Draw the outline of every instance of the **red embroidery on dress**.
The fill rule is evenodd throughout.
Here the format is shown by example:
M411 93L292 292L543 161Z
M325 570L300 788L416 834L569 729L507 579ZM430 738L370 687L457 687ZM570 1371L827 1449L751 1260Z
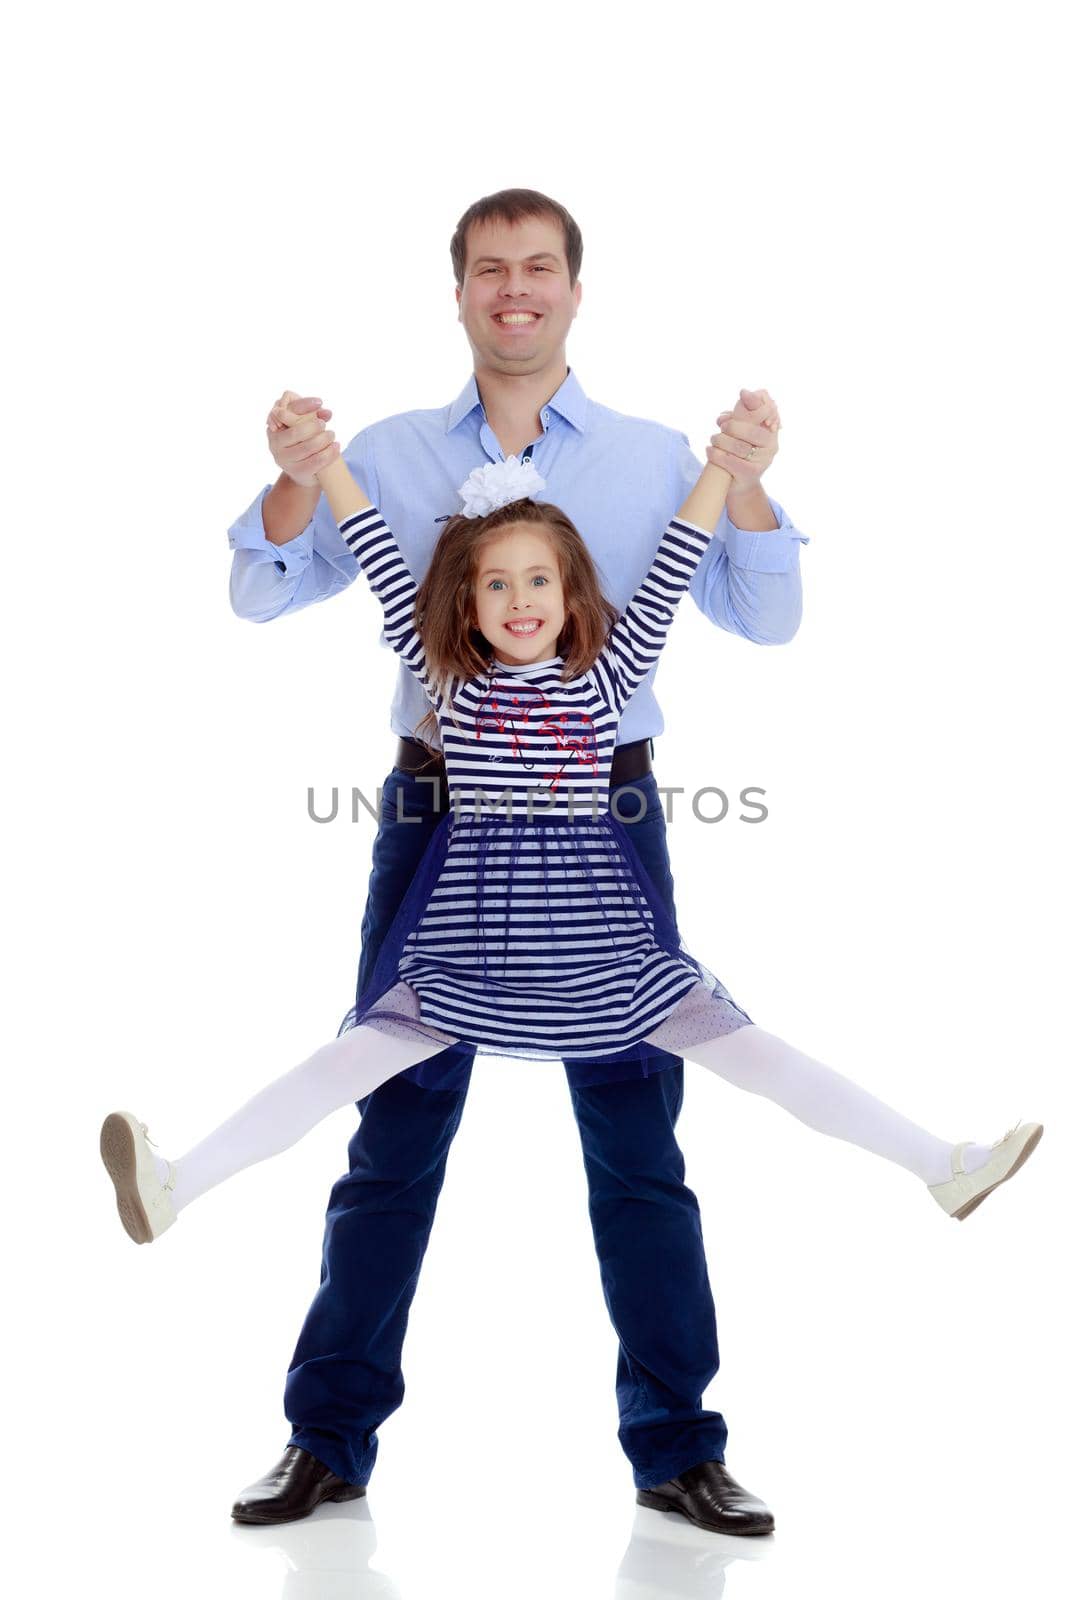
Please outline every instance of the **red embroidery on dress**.
M595 722L588 713L577 711L563 711L552 714L551 702L542 690L532 685L509 685L507 691L497 684L492 684L474 712L475 737L480 739L483 729L510 733L510 753L519 760L527 771L533 770L535 763L524 750L519 729L529 725L539 711L545 713L535 723L538 734L552 736L558 750L567 752L564 759L551 777L545 779L546 787L554 792L569 762L576 756L580 765L592 765L595 776L599 770ZM567 724L577 724L573 731Z
M526 759L516 724L516 716L520 724L528 723L532 711L551 709L551 703L545 694L534 686L522 686L524 696L530 696L530 702L524 704L519 694L506 692L492 683L485 696L475 709L474 715L475 737L480 739L484 727L500 733L511 730L510 752L529 770L534 763Z
M598 774L598 755L594 720L585 712L565 711L552 718L544 719L540 725L541 731L551 733L559 749L566 750L568 754L549 783L550 789L555 789L566 765L576 754L579 765L592 764L594 775ZM571 719L575 720L579 727L585 726L591 730L589 734L567 733L566 724Z

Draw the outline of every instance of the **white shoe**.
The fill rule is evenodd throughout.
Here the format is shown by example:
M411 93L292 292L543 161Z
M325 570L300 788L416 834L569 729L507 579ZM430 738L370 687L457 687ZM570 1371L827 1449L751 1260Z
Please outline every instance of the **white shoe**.
M164 1184L158 1176L145 1124L138 1122L129 1112L115 1112L106 1117L101 1128L100 1149L104 1164L115 1186L118 1212L125 1230L137 1244L151 1242L173 1223L177 1215L172 1199L176 1173L175 1165L168 1161L168 1177Z
M1012 1176L1034 1150L1043 1133L1043 1125L1029 1122L1018 1124L994 1144L986 1162L969 1174L963 1170L961 1156L963 1149L973 1141L965 1141L954 1148L952 1159L953 1177L941 1183L927 1186L931 1193L948 1214L961 1221L972 1212L992 1190Z

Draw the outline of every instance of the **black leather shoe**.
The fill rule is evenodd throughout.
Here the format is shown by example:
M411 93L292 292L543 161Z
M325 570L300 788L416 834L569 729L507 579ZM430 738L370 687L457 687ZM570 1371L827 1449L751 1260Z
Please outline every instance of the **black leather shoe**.
M289 1445L276 1466L262 1478L244 1490L232 1507L232 1517L239 1522L259 1524L281 1523L306 1517L323 1501L345 1501L365 1496L366 1486L351 1484L337 1476L319 1460L301 1448Z
M721 1462L708 1461L688 1469L677 1477L652 1489L637 1491L637 1501L640 1505L663 1511L678 1511L697 1526L715 1532L739 1535L764 1535L774 1531L774 1518L768 1507L734 1480Z

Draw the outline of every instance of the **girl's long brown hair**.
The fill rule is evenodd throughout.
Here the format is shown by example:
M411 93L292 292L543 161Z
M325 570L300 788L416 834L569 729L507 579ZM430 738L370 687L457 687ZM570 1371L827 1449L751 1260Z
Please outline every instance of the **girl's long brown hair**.
M563 661L561 676L565 682L586 672L601 651L620 612L602 593L593 559L573 523L559 507L522 498L477 519L458 514L449 519L438 538L428 570L416 594L412 620L421 637L428 673L442 691L450 676L467 681L485 671L494 652L476 625L476 591L479 557L482 547L509 527L520 524L541 526L554 546L560 570L567 617L556 648ZM415 729L436 728L437 716L431 710Z

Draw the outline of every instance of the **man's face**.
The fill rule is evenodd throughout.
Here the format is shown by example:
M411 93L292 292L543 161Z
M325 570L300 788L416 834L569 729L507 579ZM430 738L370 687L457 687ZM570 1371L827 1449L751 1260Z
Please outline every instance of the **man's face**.
M485 544L480 551L475 592L477 626L491 646L498 660L507 665L524 665L550 659L557 653L557 643L566 621L562 581L554 544L549 536L533 525L517 524Z
M455 289L460 316L477 364L507 374L535 373L552 364L562 353L568 331L581 301L581 283L570 286L561 227L551 218L531 218L516 224L501 222L475 224L468 230L464 285Z

